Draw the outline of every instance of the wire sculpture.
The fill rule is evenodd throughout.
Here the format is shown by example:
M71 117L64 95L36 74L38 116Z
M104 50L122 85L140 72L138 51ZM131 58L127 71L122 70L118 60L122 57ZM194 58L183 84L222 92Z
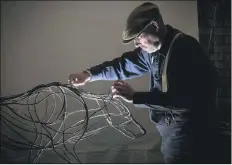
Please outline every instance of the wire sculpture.
M81 163L75 150L78 143L82 140L92 137L97 134L108 128L113 128L115 129L127 137L132 139L137 138L146 134L145 130L132 116L128 107L119 100L112 97L112 93L104 94L95 94L87 92L80 88L58 82L51 82L53 83L39 85L28 91L17 95L6 97L1 97L0 103L1 107L1 123L2 127L1 136L1 148L4 148L15 151L28 152L27 156L28 163L37 163L44 152L51 150L55 152L58 156L68 163ZM86 103L90 100L96 101L98 108L90 108ZM131 124L139 130L137 134L131 131L126 128L126 127ZM119 123L115 122L114 117L119 117L119 116L123 117L123 121ZM110 112L108 107L111 106L115 107L110 109L117 109L119 113ZM67 119L76 114L77 116L74 120ZM83 109L71 110L70 107L74 107L81 108ZM91 125L90 122L91 120L98 121ZM103 121L107 124L100 126L101 121ZM67 145L68 144L72 144L72 151ZM46 108L42 108L42 106L46 106ZM105 120L97 120L100 118ZM69 106L70 103L73 106ZM74 105L78 103L79 105Z

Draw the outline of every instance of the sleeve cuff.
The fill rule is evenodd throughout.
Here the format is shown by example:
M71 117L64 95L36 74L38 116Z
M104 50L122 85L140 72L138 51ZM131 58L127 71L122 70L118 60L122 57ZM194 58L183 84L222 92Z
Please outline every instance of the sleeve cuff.
M133 96L133 104L146 104L147 102L148 92L135 92Z
M84 70L90 74L90 81L89 82L97 81L98 80L102 80L102 73L93 73L95 72L90 69L86 69L88 70Z

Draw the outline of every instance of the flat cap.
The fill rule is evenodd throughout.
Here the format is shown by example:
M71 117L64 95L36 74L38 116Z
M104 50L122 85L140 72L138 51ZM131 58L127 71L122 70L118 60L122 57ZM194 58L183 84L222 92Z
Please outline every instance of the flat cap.
M150 24L152 20L154 20L159 17L160 17L160 13L158 8L155 4L148 2L146 2L139 6L134 9L130 14L127 19L126 24L123 30L122 39L123 37L123 43L126 44L130 42L135 38L140 35L145 28Z

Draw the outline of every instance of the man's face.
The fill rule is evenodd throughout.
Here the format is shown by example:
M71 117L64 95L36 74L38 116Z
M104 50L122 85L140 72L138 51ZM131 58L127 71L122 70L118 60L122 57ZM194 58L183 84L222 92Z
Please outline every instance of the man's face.
M153 53L160 49L161 47L161 42L159 37L152 34L142 33L138 36L138 37L134 39L134 41L135 47L139 47L145 51L149 53Z

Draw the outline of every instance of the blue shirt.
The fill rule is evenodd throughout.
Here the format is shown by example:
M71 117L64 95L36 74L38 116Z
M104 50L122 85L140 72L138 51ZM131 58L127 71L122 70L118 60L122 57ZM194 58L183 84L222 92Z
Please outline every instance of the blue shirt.
M167 29L167 34L160 50L157 52L150 54L140 48L137 48L132 51L123 53L121 57L116 58L111 61L106 61L101 64L92 67L88 69L92 75L92 81L101 80L116 80L120 79L122 80L131 79L149 73L150 77L150 92L135 92L133 99L133 104L138 107L146 107L150 108L151 120L158 123L161 118L156 115L160 112L162 116L166 110L172 109L174 113L178 113L189 112L194 115L201 113L201 117L207 115L208 111L206 107L212 103L213 96L215 96L217 83L217 74L216 70L206 55L203 49L195 38L183 33L176 40L173 45L167 71L167 76L169 84L168 92L164 93L161 90L161 78L164 61L170 46L171 41L176 34L180 32L179 30L175 29L169 25L166 25Z

